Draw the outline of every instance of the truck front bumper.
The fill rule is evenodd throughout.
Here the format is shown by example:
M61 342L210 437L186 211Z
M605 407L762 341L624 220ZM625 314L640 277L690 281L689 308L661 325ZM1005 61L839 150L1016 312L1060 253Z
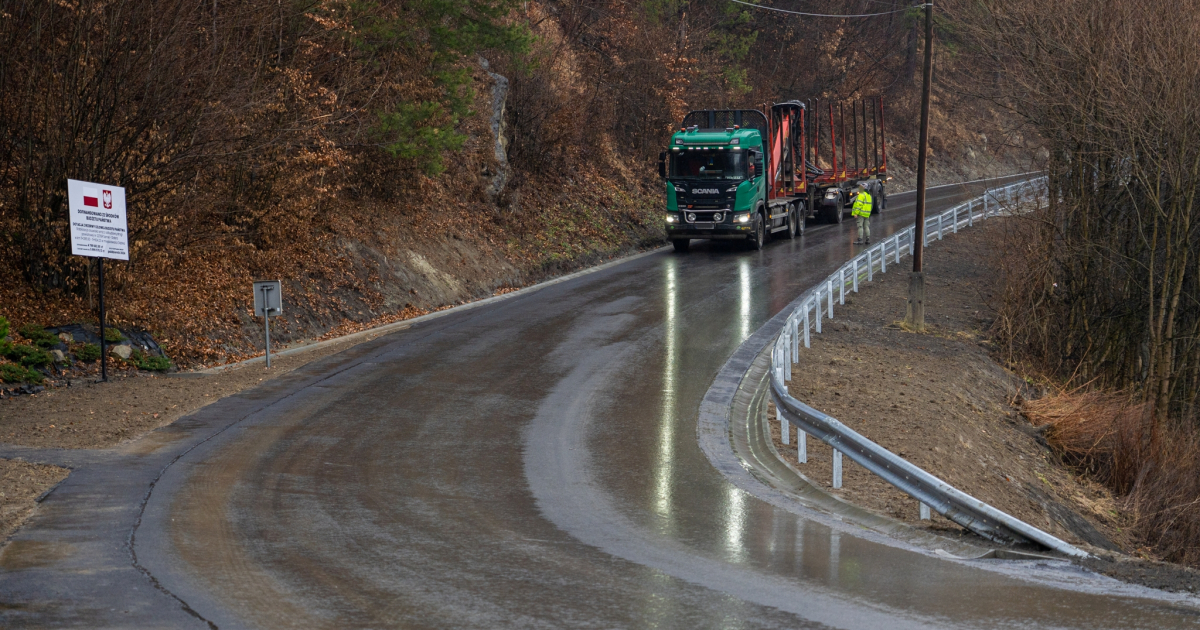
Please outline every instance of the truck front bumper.
M666 235L669 240L688 238L688 239L743 239L750 238L753 234L753 223L741 224L716 225L711 228L698 228L690 224L666 224Z

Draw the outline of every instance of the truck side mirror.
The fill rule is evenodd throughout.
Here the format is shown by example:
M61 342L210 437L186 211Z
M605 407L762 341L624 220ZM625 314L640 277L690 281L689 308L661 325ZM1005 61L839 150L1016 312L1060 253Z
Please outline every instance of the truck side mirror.
M665 179L667 178L667 152L663 151L664 152L660 152L658 165L658 169L660 178Z

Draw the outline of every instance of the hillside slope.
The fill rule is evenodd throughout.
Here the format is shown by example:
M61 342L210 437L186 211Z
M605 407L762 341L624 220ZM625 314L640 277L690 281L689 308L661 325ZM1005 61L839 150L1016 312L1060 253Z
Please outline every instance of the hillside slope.
M67 177L125 185L130 200L131 261L106 265L110 322L152 331L180 366L227 362L259 353L260 326L250 315L250 282L259 278L282 278L286 305L272 336L284 345L414 315L487 295L662 242L662 194L653 163L673 124L691 108L744 106L792 98L853 98L878 92L888 95L892 190L912 188L917 104L911 58L919 48L909 15L897 14L856 23L795 22L721 2L662 2L636 8L619 2L485 0L355 3L323 1L289 15L273 4L245 0L198 13L194 5L167 1L150 14L134 1L110 3L93 11L59 6L13 10L0 23L11 54L1 63L0 206L0 313L15 325L96 321L95 266L69 253L62 195ZM998 111L937 87L931 155L931 184L1027 170L1033 145ZM116 26L126 29L121 43L107 36ZM91 42L90 49L65 38L69 34ZM952 73L954 58L938 59Z

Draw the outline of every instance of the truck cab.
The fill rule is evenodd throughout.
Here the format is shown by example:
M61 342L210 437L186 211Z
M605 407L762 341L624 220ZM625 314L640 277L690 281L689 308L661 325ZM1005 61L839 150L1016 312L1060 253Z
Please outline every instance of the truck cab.
M678 131L672 135L668 149L660 155L659 172L666 182L667 201L665 231L677 251L687 251L691 239L733 239L746 241L755 249L761 249L770 234L782 232L785 238L795 238L802 230L807 208L807 181L799 165L806 152L805 123L805 105L797 100L770 105L763 111L750 109L693 111L686 116Z
M660 174L665 178L667 198L665 224L667 236L678 250L686 250L691 239L715 239L762 240L764 227L760 216L765 195L762 136L757 129L735 126L722 129L701 129L697 124L673 134L670 146L660 164Z

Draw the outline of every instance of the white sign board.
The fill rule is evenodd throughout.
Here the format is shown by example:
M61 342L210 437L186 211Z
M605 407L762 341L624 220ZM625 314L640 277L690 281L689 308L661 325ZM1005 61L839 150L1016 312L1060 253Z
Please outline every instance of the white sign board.
M72 255L129 260L128 234L124 188L68 179L68 197Z
M279 316L282 312L281 280L259 280L253 282L254 294L254 314L258 316Z

